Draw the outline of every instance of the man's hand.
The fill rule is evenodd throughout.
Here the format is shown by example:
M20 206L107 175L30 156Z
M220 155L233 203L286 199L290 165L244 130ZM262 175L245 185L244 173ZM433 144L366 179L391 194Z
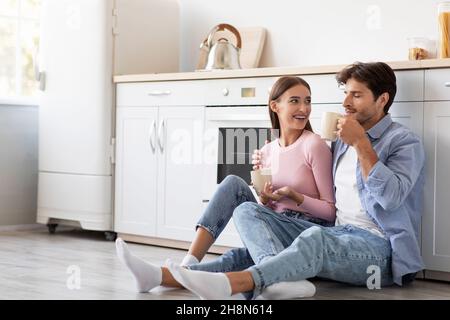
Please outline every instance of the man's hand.
M352 116L346 116L338 119L337 130L337 136L345 143L350 146L354 146L363 140L368 138L365 133L365 130L356 119Z
M366 180L371 170L378 160L378 156L372 146L370 141L365 132L365 130L354 117L350 116L345 117L340 119L339 118L337 128L338 128L337 133L338 137L345 143L349 145L354 147L357 153L360 164L361 172L364 180Z

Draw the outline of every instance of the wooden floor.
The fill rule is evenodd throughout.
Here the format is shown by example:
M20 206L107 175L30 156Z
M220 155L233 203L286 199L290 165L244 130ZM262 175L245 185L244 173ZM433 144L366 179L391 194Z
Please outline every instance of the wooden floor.
M105 240L102 233L73 230L67 230L51 235L44 231L0 232L0 299L157 299L196 299L198 298L185 289L166 289L158 288L149 293L144 294L136 293L131 275L120 263L115 254L114 242ZM314 299L450 299L450 284L445 282L417 280L410 286L402 288L396 286L374 290L353 287L338 283L313 279L318 289ZM186 251L138 244L129 244L133 253L152 263L161 264L169 257L175 261L181 261ZM73 280L78 269L80 273L80 289L69 289L77 283ZM215 255L208 255L207 259L214 259Z

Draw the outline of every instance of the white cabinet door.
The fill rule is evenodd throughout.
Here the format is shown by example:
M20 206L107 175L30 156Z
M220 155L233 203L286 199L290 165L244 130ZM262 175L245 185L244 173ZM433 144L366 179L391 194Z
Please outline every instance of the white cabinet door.
M425 210L422 221L422 253L427 270L450 272L450 235L449 231L450 223L450 199L449 195L450 185L450 172L449 168L450 158L450 101L443 102L430 102L425 104L424 136L426 155Z
M393 104L388 112L391 114L392 120L401 124L409 128L422 139L423 137L423 102L399 102Z
M158 108L154 107L141 108L137 107L117 108L117 140L115 217L115 231L145 236L156 236L157 185L158 166L157 159L156 127L158 118Z
M158 183L158 204L157 233L158 237L179 240L192 241L195 233L195 226L202 212L201 186L203 166L202 153L202 146L204 122L204 107L196 107L183 106L179 107L161 107L159 111L158 134L158 144L160 176Z

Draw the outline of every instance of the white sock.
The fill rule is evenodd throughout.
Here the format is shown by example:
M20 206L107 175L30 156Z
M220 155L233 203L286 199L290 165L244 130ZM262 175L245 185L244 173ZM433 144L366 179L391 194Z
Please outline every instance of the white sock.
M275 283L262 290L261 296L266 299L271 300L278 300L299 298L303 298L310 297L314 296L316 289L314 285L310 281L306 280L302 280L298 281L290 281Z
M123 264L124 264L129 268L133 275L135 279L137 288L139 292L147 292L155 287L160 285L162 280L162 271L160 267L147 263L141 259L131 254L126 243L120 238L117 238L116 243L116 249L117 255Z
M180 265L183 266L187 266L193 264L198 264L199 262L199 261L195 256L188 253L183 259Z
M187 289L199 296L202 299L213 300L231 299L231 287L227 276L223 273L218 273L190 270L177 265L169 260L166 263L173 277L182 285Z

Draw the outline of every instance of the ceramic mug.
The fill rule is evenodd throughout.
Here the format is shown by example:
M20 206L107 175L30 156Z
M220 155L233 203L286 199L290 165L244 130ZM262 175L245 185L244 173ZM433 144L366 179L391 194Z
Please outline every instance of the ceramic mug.
M260 169L252 171L251 172L251 178L252 184L254 188L257 192L258 194L263 190L265 182L271 182L272 180L271 169L269 168L262 168L264 169Z
M325 112L322 114L321 127L321 137L326 140L333 141L337 140L337 135L336 135L338 120L343 117L343 115L339 113L333 112Z

